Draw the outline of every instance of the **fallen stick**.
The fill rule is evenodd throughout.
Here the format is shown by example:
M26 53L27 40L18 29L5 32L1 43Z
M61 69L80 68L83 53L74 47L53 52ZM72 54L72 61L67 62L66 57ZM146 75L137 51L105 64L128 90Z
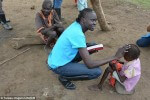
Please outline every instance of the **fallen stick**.
M3 36L1 37L0 38L13 38L10 36Z
M13 57L10 58L5 60L4 61L0 63L0 66L13 59L26 52L31 49L29 48L27 48L27 49L21 52Z

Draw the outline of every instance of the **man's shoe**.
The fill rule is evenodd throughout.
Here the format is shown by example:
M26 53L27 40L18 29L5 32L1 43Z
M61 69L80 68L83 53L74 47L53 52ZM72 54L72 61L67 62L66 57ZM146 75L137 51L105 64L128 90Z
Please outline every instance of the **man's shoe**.
M58 78L60 82L66 89L75 90L76 88L75 84L70 81L66 79L62 76L58 76L60 77Z
M2 26L3 24L4 29L8 30L12 30L13 29L12 26L7 23L5 23L1 22Z

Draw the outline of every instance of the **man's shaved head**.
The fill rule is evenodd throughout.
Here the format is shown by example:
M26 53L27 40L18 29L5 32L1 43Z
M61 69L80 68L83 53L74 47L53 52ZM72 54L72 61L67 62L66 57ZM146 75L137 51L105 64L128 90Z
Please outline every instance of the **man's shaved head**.
M48 8L51 7L52 9L52 4L51 0L44 0L42 5L42 9L46 9L48 6Z

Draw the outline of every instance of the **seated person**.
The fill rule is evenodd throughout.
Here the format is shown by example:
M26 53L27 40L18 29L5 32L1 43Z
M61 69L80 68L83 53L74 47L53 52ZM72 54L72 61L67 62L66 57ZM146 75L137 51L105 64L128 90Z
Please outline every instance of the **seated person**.
M46 45L46 47L48 47L52 48L56 41L59 36L60 36L64 29L60 20L59 19L59 18L56 12L52 8L52 2L49 0L44 0L44 1L42 5L42 10L36 14L35 22L36 24L38 35L40 35L40 37L38 36L33 35L19 38L18 37L13 39L11 44L14 49L19 49L26 46L39 45L47 44Z
M51 45L49 44L54 45L55 42L58 37L60 36L64 29L60 20L55 10L52 9L52 2L49 0L44 0L43 4L42 5L42 10L36 14L35 23L36 23L37 31L42 39L45 43L48 48Z
M12 26L9 25L7 20L6 19L4 11L2 9L2 1L4 0L0 0L0 23L3 25L4 29L8 30L12 30L13 29Z
M140 47L146 47L150 46L150 24L147 28L147 34L142 36L141 38L137 40L136 44Z
M129 48L128 53L127 51L124 55L124 59L127 61L123 64L123 62L120 63L119 61L115 61L111 62L109 67L107 67L101 80L99 84L98 83L98 88L102 90L102 87L105 80L109 74L110 73L111 73L113 78L117 80L116 81L114 85L115 89L116 89L117 93L122 94L130 94L134 93L134 89L140 78L141 74L141 66L139 56L140 56L140 52L139 48L135 45L134 44L130 44L131 46L131 48ZM122 65L122 67L119 66ZM119 70L120 67L120 72Z

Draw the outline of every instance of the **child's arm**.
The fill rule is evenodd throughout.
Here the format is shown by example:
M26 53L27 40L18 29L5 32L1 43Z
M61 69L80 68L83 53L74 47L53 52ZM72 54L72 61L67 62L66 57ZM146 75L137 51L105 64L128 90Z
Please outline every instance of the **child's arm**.
M117 69L116 68L116 64L110 64L112 65L111 68L115 71L116 71L119 78L122 83L126 80L127 77L125 76L121 76Z
M118 61L120 64L124 64L124 62L119 60Z
M119 78L122 83L126 80L127 77L125 76L121 76L117 70L116 71L117 73Z

